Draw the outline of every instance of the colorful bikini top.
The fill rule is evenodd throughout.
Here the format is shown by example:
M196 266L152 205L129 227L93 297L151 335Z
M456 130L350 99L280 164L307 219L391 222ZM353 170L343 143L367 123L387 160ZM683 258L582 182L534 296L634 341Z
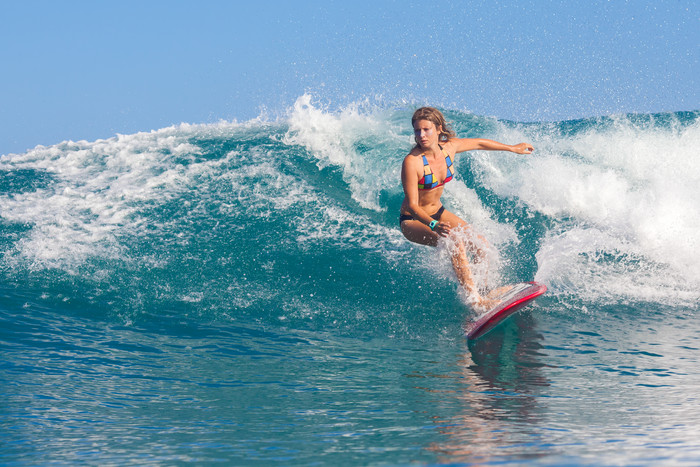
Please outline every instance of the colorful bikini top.
M452 167L452 161L448 153L440 146L441 150L445 156L445 162L447 167L447 171L445 179L441 183L434 179L434 175L426 157L425 154L422 155L424 167L423 166L424 175L418 182L418 190L429 190L443 185L452 180L453 176Z

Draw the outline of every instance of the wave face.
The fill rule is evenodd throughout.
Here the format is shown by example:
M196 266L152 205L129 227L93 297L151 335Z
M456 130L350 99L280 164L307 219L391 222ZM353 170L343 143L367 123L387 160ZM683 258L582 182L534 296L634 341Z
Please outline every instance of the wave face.
M377 316L394 315L403 289L423 280L443 294L455 288L444 257L405 242L397 228L397 213L401 202L400 163L411 145L410 110L358 104L337 112L325 111L303 95L284 120L180 126L93 142L68 142L3 157L0 208L4 236L0 242L4 280L41 295L45 301L69 301L131 319L156 309L192 309L209 318L279 320L320 318L356 326L355 317L373 308ZM548 284L552 297L577 305L642 302L691 307L698 302L700 286L700 161L694 152L700 143L700 125L698 112L619 116L552 123L510 123L458 112L445 113L461 137L484 137L506 142L531 141L537 150L532 156L476 151L456 157L456 180L445 188L444 204L472 224L498 250L498 281L537 280Z

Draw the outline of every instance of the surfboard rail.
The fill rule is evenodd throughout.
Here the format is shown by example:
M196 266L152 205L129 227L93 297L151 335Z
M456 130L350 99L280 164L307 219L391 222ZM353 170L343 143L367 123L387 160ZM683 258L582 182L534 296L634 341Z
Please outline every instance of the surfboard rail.
M521 309L535 299L543 294L547 291L547 287L543 284L535 282L516 283L510 291L505 294L501 301L491 309L477 318L466 326L465 332L468 339L473 340L483 336L494 328L508 317Z

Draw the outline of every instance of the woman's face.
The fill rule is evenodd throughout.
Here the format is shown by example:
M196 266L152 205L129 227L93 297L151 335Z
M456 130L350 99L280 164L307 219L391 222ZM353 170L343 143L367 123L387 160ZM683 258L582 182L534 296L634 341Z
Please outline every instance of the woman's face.
M415 140L418 145L424 148L431 146L438 141L439 135L438 129L430 120L418 120L413 124Z

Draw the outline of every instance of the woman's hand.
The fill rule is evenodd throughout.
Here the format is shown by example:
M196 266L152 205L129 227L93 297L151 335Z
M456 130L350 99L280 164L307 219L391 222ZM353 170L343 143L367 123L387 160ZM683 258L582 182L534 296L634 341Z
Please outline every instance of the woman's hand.
M442 237L447 237L449 234L451 230L449 224L439 222L433 230L437 234Z
M520 154L531 154L534 150L533 146L528 143L522 143L515 145L511 146L511 151Z

